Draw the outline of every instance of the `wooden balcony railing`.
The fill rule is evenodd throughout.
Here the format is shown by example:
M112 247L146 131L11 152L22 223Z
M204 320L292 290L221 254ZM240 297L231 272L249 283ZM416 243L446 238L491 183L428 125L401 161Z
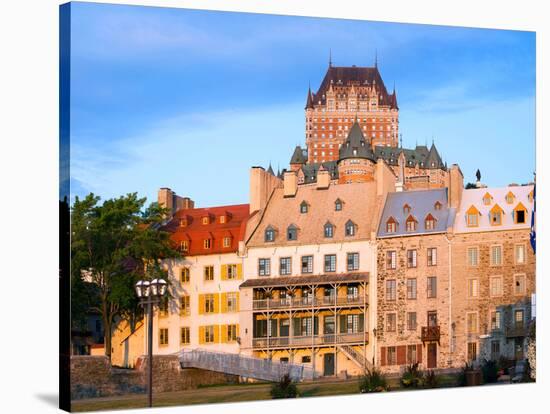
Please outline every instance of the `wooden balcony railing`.
M508 338L523 337L527 336L527 328L524 324L519 326L515 326L507 327L505 331L506 337Z
M435 341L439 342L440 338L440 326L424 326L421 330L421 338L422 342L426 342Z
M358 295L349 295L345 296L335 296L313 297L296 297L280 299L262 299L253 301L253 310L278 309L296 308L305 307L324 307L350 305L362 305L367 303L368 301L366 296Z
M305 347L313 345L329 345L351 343L361 343L366 339L368 343L368 333L359 332L357 333L335 334L328 334L309 336L268 337L257 338L253 338L253 348L272 348L294 346L303 346Z

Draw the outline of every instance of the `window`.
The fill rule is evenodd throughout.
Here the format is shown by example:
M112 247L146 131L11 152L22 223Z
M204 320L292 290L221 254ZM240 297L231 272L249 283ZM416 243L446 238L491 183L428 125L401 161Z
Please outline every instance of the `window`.
M345 228L345 235L348 236L354 236L356 231L356 227L354 223L350 220L346 223Z
M313 256L309 255L310 256L302 256L301 261L301 272L305 274L306 273L313 273Z
M492 202L492 196L488 193L486 193L483 198L483 204L486 205L490 205Z
M164 346L168 345L169 341L168 334L168 329L166 328L160 328L159 331L159 345Z
M534 198L534 193L532 189L528 195L528 198L529 202L533 202Z
M494 341L491 341L491 360L496 361L498 361L500 357L500 341L496 340L492 340Z
M494 266L498 266L502 265L502 246L498 245L496 246L491 246L491 265Z
M476 312L471 312L466 314L467 324L467 333L470 334L474 334L478 332L478 316Z
M311 363L311 356L302 356L301 362L304 363Z
M469 342L467 347L468 359L470 361L475 361L477 358L477 343L475 342Z
M403 207L403 213L405 214L409 214L411 210L411 207L407 204L406 203Z
M225 215L221 215L219 218L219 222L222 224L226 223L226 217Z
M442 206L442 203L438 201L436 201L436 203L434 205L434 209L437 210L441 210Z
M389 332L395 332L396 330L396 313L389 313L387 314L386 315L386 331Z
M510 190L505 197L506 203L511 204L513 204L515 199L515 197L514 195Z
M435 277L428 277L427 280L427 297L430 298L436 298L437 294L437 278Z
M296 240L297 240L297 227L293 225L290 225L287 229L287 240L291 241Z
M395 365L396 363L396 347L394 346L389 346L391 347L387 347L387 365Z
M430 266L436 266L437 264L437 248L428 248L427 251L427 265Z
M523 244L517 244L519 245L515 245L515 263L518 264L524 264L525 262L525 245Z
M495 311L491 312L491 330L495 331L496 330L500 330L502 325L501 324L501 312L499 311Z
M386 254L386 269L396 269L396 251L387 251Z
M183 252L188 252L189 248L189 242L185 240L180 242L180 250Z
M518 309L514 311L514 327L517 329L522 329L524 326L524 313L523 309Z
M471 278L473 279L468 279L468 297L471 298L477 298L479 295L479 280L475 278Z
M348 271L352 271L359 270L359 253L347 253L347 269Z
M237 270L237 265L235 264L228 264L227 267L227 279L229 280L233 280L237 278L238 277Z
M478 264L479 251L478 247L469 247L467 251L468 261L468 265L471 266L477 266Z
M215 342L214 329L215 327L211 325L209 326L205 326L204 329L204 342L207 343L213 343Z
M327 222L324 226L324 237L327 238L332 238L333 236L334 228L332 224Z
M226 304L227 312L235 312L239 309L237 309L237 304L238 298L237 300L238 294L235 292L230 292L226 294Z
M396 280L394 279L388 279L390 280L386 280L386 300L389 301L395 301L396 299Z
M185 267L181 269L180 278L181 283L188 283L190 280L190 269L186 267Z
M223 240L223 246L224 248L228 248L231 247L231 238L229 237L224 237Z
M205 294L204 297L204 304L205 308L204 309L204 313L214 313L215 307L215 302L214 304L215 296L212 294Z
M407 364L414 364L418 362L417 353L417 346L415 345L407 345Z
M434 230L436 221L434 217L430 214L429 213L425 220L425 229L428 230Z
M415 268L417 265L417 251L415 250L407 250L407 267L410 268Z
M397 224L396 220L392 217L391 217L387 220L386 225L386 232L389 233L395 233L397 230Z
M502 217L503 211L497 203L489 212L490 222L492 226L498 226L502 224Z
M525 275L521 274L517 274L519 275L514 275L514 294L518 295L527 293L526 292L526 279Z
M203 243L204 249L210 249L211 247L211 239L204 239Z
M407 329L411 331L415 331L417 328L417 316L416 312L408 312L407 315Z
M207 281L213 281L214 279L214 267L212 266L205 266L204 269L204 280Z
M186 345L190 344L190 328L188 327L181 327L180 332L180 344L182 345Z
M165 297L160 301L159 306L159 316L164 317L168 315L168 298Z
M270 258L261 258L259 259L258 260L258 275L261 276L269 276L270 274Z
M335 272L336 270L336 256L335 254L331 254L329 255L325 255L324 258L324 264L325 272Z
M282 257L284 258L280 258L280 268L279 266L280 271L280 275L290 275L291 273L291 258L289 257Z
M308 206L307 202L303 201L300 205L300 213L304 214L308 212Z
M470 227L476 227L478 226L478 222L479 212L476 207L472 205L467 211L466 214L466 218L467 226Z
M522 209L518 210L515 210L514 213L514 220L515 224L522 224L526 223L526 210Z
M335 211L341 211L342 209L343 204L341 200L339 199L338 198L335 202Z
M502 276L494 276L490 278L490 295L494 297L497 296L502 296L503 292L503 280Z
M409 216L406 221L406 230L409 232L416 231L417 225L417 221L411 216Z
M227 341L230 342L235 342L237 339L237 325L233 324L226 326L227 332Z
M272 227L268 227L267 229L266 227L264 238L265 242L273 242L275 239L275 231Z
M185 295L180 297L180 315L184 316L190 314L190 297L189 295Z
M209 224L209 217L205 216L207 217L203 217L202 220L202 224L205 225Z
M407 292L407 299L412 300L416 299L417 297L417 279L415 278L410 278L406 280Z

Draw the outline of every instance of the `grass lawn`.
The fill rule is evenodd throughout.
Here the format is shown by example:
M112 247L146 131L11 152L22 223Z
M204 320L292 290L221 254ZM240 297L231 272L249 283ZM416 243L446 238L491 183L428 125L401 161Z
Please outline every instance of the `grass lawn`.
M226 385L204 387L193 390L154 394L153 403L155 407L200 404L238 402L264 400L270 400L271 383L254 383L250 384ZM77 412L103 410L138 408L146 407L147 402L146 395L133 395L77 400L72 403L73 411ZM358 394L358 379L343 381L320 381L298 384L298 388L301 398L306 397ZM449 375L443 375L439 377L441 387L455 385L456 378ZM404 390L399 387L399 378L388 378L388 385L395 390Z

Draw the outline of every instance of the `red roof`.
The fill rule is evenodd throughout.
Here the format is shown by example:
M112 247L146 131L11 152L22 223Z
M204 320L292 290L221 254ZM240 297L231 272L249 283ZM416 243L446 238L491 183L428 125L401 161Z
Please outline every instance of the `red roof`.
M171 221L163 229L171 233L171 239L179 249L183 240L188 242L188 250L182 253L186 256L216 254L237 252L239 241L243 241L247 221L249 217L249 204L234 205L204 208L183 209L176 212ZM230 237L229 247L223 247L224 238ZM205 242L208 238L210 242L210 248L205 248ZM209 219L208 224L203 224L204 217Z

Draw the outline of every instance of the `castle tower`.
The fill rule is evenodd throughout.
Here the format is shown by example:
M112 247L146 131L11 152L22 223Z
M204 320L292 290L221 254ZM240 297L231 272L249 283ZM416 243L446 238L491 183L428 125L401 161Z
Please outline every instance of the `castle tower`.
M370 143L365 138L361 130L358 120L356 119L352 126L349 134L339 150L338 168L339 180L339 184L348 183L365 182L374 180L376 158Z
M317 92L313 93L308 89L305 109L306 141L308 152L307 163L317 163L337 160L339 155L339 149L344 142L356 118L363 135L369 139L372 147L379 146L387 146L398 147L398 117L399 111L395 89L391 94L387 91L377 65L373 67L337 67L330 64L323 80Z

